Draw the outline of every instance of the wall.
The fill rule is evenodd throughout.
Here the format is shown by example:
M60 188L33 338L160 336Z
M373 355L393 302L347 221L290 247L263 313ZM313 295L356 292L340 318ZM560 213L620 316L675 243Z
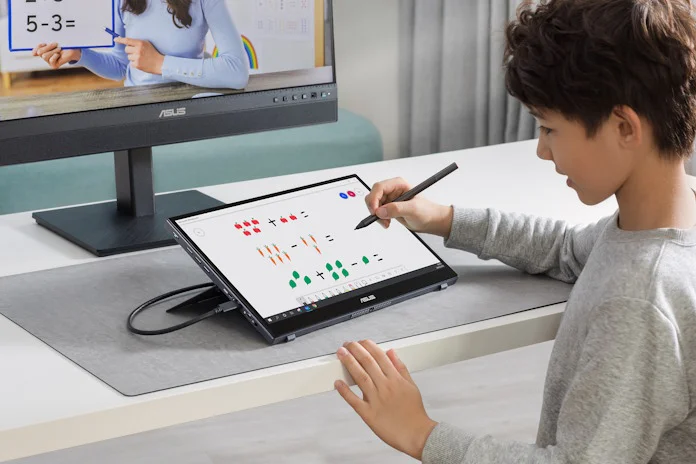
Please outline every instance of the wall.
M334 17L337 76L339 91L339 106L368 118L377 126L382 135L386 159L391 159L399 156L399 6L399 0L334 0Z

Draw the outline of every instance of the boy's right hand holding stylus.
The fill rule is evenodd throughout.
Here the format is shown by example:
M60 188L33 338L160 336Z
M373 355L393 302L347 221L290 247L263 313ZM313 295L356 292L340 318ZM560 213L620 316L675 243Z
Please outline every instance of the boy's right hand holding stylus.
M453 210L451 206L439 205L418 195L409 201L392 203L391 202L412 188L402 177L379 182L374 185L370 193L365 199L369 212L380 218L379 222L385 227L389 227L390 221L396 219L408 228L415 232L432 234L445 238L449 236L451 229L453 217Z

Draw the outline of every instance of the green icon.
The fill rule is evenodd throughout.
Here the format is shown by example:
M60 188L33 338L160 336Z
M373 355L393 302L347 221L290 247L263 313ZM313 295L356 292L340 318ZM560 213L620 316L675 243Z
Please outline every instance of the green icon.
M294 271L293 274L292 274L295 279L299 279L300 278L300 274L296 271Z
M363 256L362 261L366 264L368 264L369 263L369 259L365 256Z
M329 263L326 264L326 268L328 271L332 271L333 269L332 265Z
M348 271L345 269L343 269L342 273L344 277L348 277L349 275Z
M295 281L294 280L290 280L292 281L289 281L290 287L294 289L295 287L296 289L297 285Z
M311 284L311 280L307 275L306 277L305 275L304 280L307 285Z
M332 275L335 280L338 280L339 278L339 276L335 271Z
M337 260L335 263L337 268L340 269L344 266L342 264L341 262Z

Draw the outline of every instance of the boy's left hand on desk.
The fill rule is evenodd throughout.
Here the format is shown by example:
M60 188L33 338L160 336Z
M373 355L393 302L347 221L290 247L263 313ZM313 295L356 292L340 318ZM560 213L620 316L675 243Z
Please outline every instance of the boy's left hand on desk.
M151 74L161 75L164 61L164 56L148 41L118 37L113 41L126 46L125 50L132 67Z
M437 423L430 419L425 410L420 392L405 366L392 350L386 353L371 341L347 342L337 353L339 358L363 393L362 399L351 390L345 382L337 381L334 385L341 395L380 439L394 448L420 460L426 441Z

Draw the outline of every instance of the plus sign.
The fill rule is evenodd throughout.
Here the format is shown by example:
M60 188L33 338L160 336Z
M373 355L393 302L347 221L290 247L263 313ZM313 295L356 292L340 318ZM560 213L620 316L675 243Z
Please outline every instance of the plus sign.
M322 280L325 280L324 276L323 278L324 273L320 272L317 272L317 276L322 278Z
M276 220L270 219L269 222L271 224L275 227L277 226L275 224Z

